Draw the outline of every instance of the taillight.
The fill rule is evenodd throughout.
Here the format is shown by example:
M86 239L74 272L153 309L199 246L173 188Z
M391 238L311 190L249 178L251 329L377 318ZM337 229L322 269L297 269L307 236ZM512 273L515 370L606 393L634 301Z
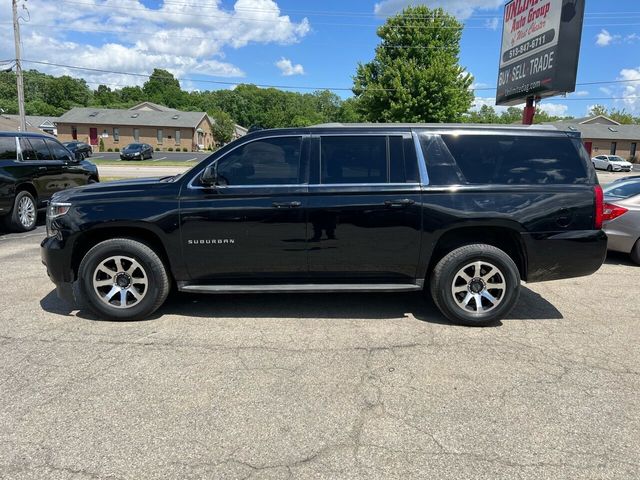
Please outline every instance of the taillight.
M595 229L598 230L602 228L603 217L604 203L604 197L602 188L599 184L594 186L595 203L594 222Z
M606 203L605 202L603 212L603 220L608 221L612 220L628 212L628 209L614 204Z

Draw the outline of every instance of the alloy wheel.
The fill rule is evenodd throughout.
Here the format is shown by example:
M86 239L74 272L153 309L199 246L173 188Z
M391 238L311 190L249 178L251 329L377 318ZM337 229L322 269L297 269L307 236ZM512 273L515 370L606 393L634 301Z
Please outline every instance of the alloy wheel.
M19 220L22 226L27 229L33 226L36 220L36 209L32 199L28 196L24 196L18 201L17 211Z
M125 256L111 256L100 262L94 271L92 282L95 292L102 301L112 307L122 309L130 308L140 303L146 295L148 290L148 276L142 265L133 258Z
M507 286L504 274L494 265L485 261L478 261L468 264L460 269L455 275L452 283L451 290L454 299L459 308L467 312L480 314L488 312L498 307L505 296Z

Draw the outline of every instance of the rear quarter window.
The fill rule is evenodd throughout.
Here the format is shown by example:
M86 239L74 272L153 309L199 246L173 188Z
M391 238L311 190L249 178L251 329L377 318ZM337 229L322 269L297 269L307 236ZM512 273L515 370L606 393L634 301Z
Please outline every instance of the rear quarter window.
M553 184L583 184L589 181L587 169L571 138L556 136L495 135L460 135L446 134L439 136L422 135L421 142L428 168L430 184L438 185L465 184L546 185Z
M17 160L17 153L16 142L15 137L0 137L0 160Z

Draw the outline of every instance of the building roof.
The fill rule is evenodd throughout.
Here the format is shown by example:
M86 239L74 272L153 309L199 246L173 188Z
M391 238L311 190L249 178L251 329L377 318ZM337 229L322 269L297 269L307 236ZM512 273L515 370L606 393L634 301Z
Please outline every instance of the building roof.
M590 139L609 140L613 141L620 140L636 140L640 141L640 125L622 125L616 122L612 123L588 123L581 119L575 119L548 123L560 129L572 131L576 132L580 132L583 139ZM597 119L597 117L592 117L592 119ZM608 117L602 117L605 119Z
M546 122L555 125L562 124L577 124L584 125L591 124L614 125L621 125L620 123L610 118L603 115L599 115L595 116L585 117L580 118L559 120L555 122Z
M57 122L59 124L78 124L135 126L144 127L162 127L195 128L200 124L204 117L208 119L206 112L186 112L174 110L166 111L109 109L87 108L73 108L60 117Z
M177 110L166 106L147 101L138 104L134 106L129 108L129 110L136 111L155 111L164 112L173 111L177 111Z
M5 131L18 131L20 128L20 123L17 115L0 115L0 130ZM28 119L27 116L27 131L37 133L42 133L44 132L37 127L39 126L34 126Z
M43 127L54 128L57 121L59 117L47 116L42 116L28 115L24 118L26 118L27 126L31 126L37 129ZM10 114L8 115L6 114L2 116L17 122L19 122L19 115Z

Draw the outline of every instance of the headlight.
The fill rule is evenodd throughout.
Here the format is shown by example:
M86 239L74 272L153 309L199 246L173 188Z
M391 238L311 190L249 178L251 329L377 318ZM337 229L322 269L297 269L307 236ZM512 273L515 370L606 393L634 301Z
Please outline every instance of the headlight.
M139 152L135 152L134 155L138 156L138 155L142 154Z
M57 202L51 202L48 206L47 210L46 223L47 237L55 236L58 232L58 231L53 222L54 220L67 214L71 207L71 203Z

